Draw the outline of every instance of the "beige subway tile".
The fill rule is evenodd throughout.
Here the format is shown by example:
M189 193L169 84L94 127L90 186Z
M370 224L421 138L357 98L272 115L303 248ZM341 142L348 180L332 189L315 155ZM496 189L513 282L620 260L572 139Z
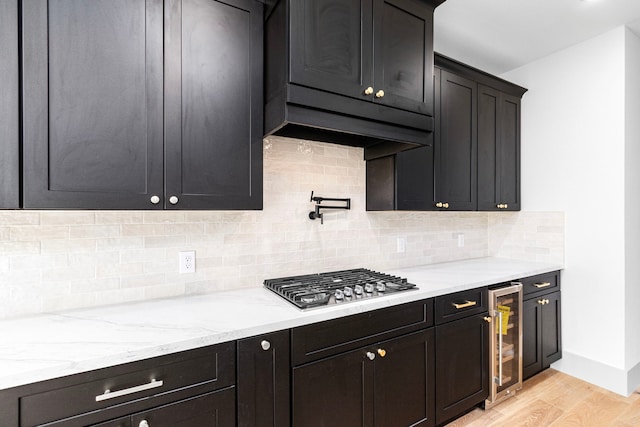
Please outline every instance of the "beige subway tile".
M203 235L205 228L204 224L200 223L182 223L178 224L167 224L165 227L165 234L173 236L174 235Z
M256 262L256 255L248 255L226 256L226 254L223 258L223 266L239 266L255 264Z
M8 227L0 226L0 242L5 241L9 241L10 239L10 228Z
M8 226L15 225L38 225L40 222L40 216L39 212L15 210L16 211L0 211L0 225Z
M71 266L81 266L85 265L102 266L107 266L119 263L120 255L118 251L108 251L106 252L84 253L72 253L68 254L68 264Z
M144 237L114 237L110 238L96 239L98 251L108 251L119 250L136 249L144 247Z
M125 277L141 275L145 273L144 268L144 263L140 262L135 262L131 263L122 264L116 263L108 265L100 265L96 266L96 277L100 278L115 277Z
M182 211L144 211L143 214L143 222L146 224L155 224L178 223L185 223L185 213Z
M69 235L70 239L95 238L117 237L120 236L120 225L73 225L69 227Z
M118 225L123 224L141 224L143 221L143 211L99 211L95 212L96 224L114 224Z
M49 282L68 281L73 280L88 279L95 278L95 266L91 265L76 265L72 266L62 267L56 268L44 269L42 273L42 279L44 283Z
M90 252L95 252L97 245L95 239L75 239L73 240L45 240L41 242L42 253L67 253Z
M145 299L144 292L144 288L128 288L126 289L118 289L96 292L96 298L99 302L100 305L108 305L119 304L129 302L141 301Z
M67 253L56 253L52 254L24 255L10 256L10 267L12 271L18 271L39 270L51 268L65 267L65 266L69 265Z
M144 248L163 248L180 247L186 245L186 236L145 236L144 239Z
M163 248L145 248L143 249L129 249L120 251L120 262L124 264L125 263L133 263L165 259L166 254L166 250Z
M10 241L6 242L0 242L0 256L7 255L11 256L27 254L36 254L40 253L41 249L41 242L37 241Z
M38 240L61 239L69 239L69 226L61 226L18 226L10 227L10 239L13 241L29 241Z
M147 274L152 273L173 273L178 272L178 259L177 255L173 261L169 260L160 260L148 261L143 263L143 272ZM200 260L196 258L196 268L201 269Z
M196 259L196 263L197 269L208 269L215 268L223 266L223 256L205 256L201 257L197 256Z
M229 234L225 235L224 240L225 245L256 243L257 239L256 235L252 234L243 234L239 233L237 234Z
M135 236L162 236L167 235L166 228L165 224L160 223L158 224L125 224L121 225L122 236L128 237Z
M40 225L62 225L95 224L95 216L94 212L88 211L44 211L40 213Z
M131 276L121 277L121 287L124 288L140 287L151 286L160 284L165 283L165 274L161 273L155 273L151 274L146 274Z
M97 306L103 303L103 301L99 299L96 293L90 292L85 293L79 293L60 296L46 297L42 299L42 310L45 312L53 312L72 309Z
M185 214L185 222L190 223L200 222L205 223L209 223L224 222L224 213L219 211L187 211Z
M71 294L91 292L96 293L108 290L115 290L120 288L120 279L116 277L110 277L108 278L90 278L79 280L71 280L69 284L69 289ZM104 304L98 299L99 304Z

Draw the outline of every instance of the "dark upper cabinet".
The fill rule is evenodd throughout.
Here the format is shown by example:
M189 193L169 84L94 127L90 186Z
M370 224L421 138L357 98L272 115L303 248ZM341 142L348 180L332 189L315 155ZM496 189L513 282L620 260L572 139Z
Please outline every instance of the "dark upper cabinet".
M261 207L261 46L262 5L254 1L170 0L93 1L63 0L52 2L29 0L23 2L22 25L23 48L24 208L187 209L244 209Z
M478 85L478 210L520 210L520 97L507 94L487 86Z
M300 137L364 147L366 158L373 158L417 145L427 145L433 125L433 10L443 0L280 0L266 20L266 77L265 133Z
M477 137L476 119L477 109L477 82L447 71L437 69L435 74L436 96L435 162L436 190L436 207L440 209L461 210L475 210L477 205L476 199Z
M495 77L446 57L436 54L434 75L435 123L434 140L432 145L400 152L386 159L377 159L371 165L367 164L367 210L520 210L520 146L521 98L526 89Z
M0 1L0 51L2 55L0 62L0 92L3 96L0 96L0 208L16 208L20 207L19 190L19 72L18 47L18 0Z
M263 70L262 53L263 27L262 4L254 0L167 0L165 10L165 206L170 209L173 195L178 198L177 209L262 209L262 78Z

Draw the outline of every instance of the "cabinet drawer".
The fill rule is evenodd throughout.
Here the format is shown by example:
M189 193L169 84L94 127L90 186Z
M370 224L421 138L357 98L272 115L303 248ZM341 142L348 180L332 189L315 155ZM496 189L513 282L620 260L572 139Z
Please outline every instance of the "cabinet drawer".
M482 287L436 297L435 302L435 324L441 324L463 318L468 316L485 312L488 310L488 296L487 287Z
M560 290L560 271L556 271L554 272L546 273L521 279L520 281L523 285L523 295L525 299Z
M231 342L155 358L76 375L72 377L73 383L62 380L52 380L45 383L47 390L20 398L21 427L29 427L64 419L87 413L94 413L106 408L113 407L121 408L112 414L118 416L120 412L127 412L130 405L133 412L144 408L146 402L157 396L163 397L146 404L149 407L166 400L175 392L180 391L180 398L202 392L203 387L210 390L229 386L235 384L235 342ZM192 392L187 391L193 387Z
M428 299L373 311L295 328L291 332L292 363L294 366L347 351L379 341L422 329L433 325L433 299Z

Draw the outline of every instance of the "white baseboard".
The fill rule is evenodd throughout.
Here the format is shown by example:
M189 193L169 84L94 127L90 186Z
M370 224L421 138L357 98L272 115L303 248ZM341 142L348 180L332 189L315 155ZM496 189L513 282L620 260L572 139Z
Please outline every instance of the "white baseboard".
M640 384L640 363L628 371L610 366L563 350L563 358L557 362L553 363L551 367L559 371L578 378L623 396L629 396Z

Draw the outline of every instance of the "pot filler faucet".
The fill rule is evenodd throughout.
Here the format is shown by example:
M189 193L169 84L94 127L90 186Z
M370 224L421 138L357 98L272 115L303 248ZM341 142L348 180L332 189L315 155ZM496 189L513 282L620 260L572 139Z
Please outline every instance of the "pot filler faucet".
M318 218L321 219L321 224L323 224L323 213L320 212L321 209L343 209L350 210L350 198L329 198L317 196L314 196L314 192L312 190L310 201L316 203L314 211L309 212L309 217L312 221ZM322 201L341 202L345 204L341 206L329 205L321 205Z

